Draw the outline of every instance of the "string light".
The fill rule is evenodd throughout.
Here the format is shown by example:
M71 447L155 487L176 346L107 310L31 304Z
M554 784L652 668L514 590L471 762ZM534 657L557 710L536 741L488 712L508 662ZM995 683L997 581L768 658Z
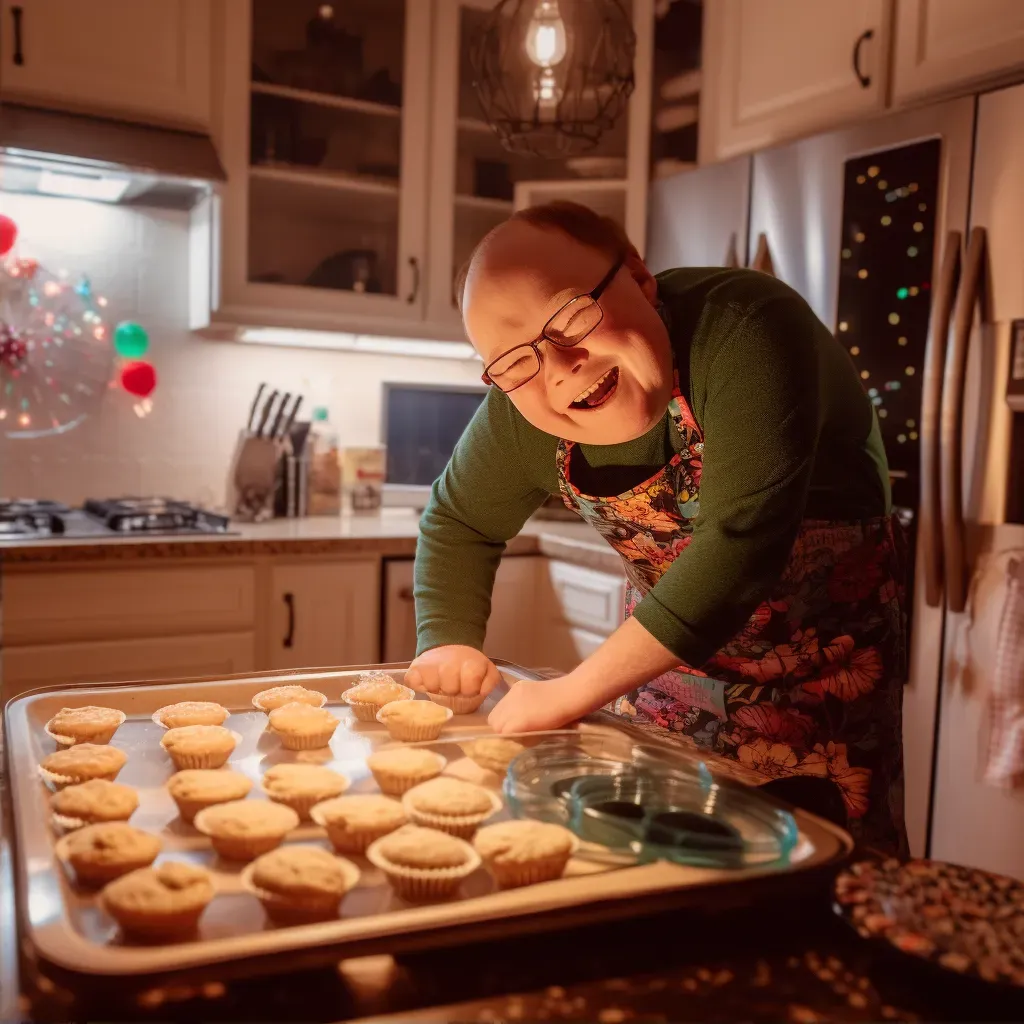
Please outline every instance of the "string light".
M858 272L858 276L861 280L868 278L868 270L862 267Z
M854 345L850 349L850 354L853 356L859 356L861 351L859 346Z
M925 212L927 209L927 204L923 203L919 203L918 206L918 210L921 212Z
M888 322L892 325L896 325L900 322L900 318L898 314L893 312L888 315Z
M848 331L849 325L847 321L840 321L838 325L839 332L844 332Z
M897 435L897 440L901 445L907 441L907 437L905 433L901 433Z
M917 296L919 293L919 288L916 286L911 286L909 289L910 296Z
M918 233L922 232L924 230L924 226L922 222L916 221L913 225L913 230Z
M896 294L898 299L903 300L907 298L910 290L906 287L902 287L898 289Z
M857 176L856 180L858 184L865 184L867 179L866 179L865 175L862 174Z
M889 226L892 222L891 216L887 215L883 215L881 218L881 224L884 226Z
M842 251L842 258L847 259L851 258L852 254L852 250L848 248L844 248Z
M918 254L918 249L914 246L910 246L907 250L907 255L910 257L916 257Z
M866 369L861 371L860 375L862 379L868 379L870 376L870 372Z
M906 366L904 371L907 376L914 376L916 372L916 368L911 365Z
M879 408L877 413L880 418L886 418L888 414L887 410L884 408Z
M915 431L910 431L909 438L913 441L918 440L919 434Z
M881 190L885 191L888 187L888 184L886 180L880 179L877 183L877 187Z
M865 241L865 234L859 231L855 233L854 238L856 242L861 243Z
M876 177L879 174L880 170L878 166L873 165L868 168L868 176L872 178Z
M908 338L905 336L901 336L897 339L899 346L906 346L908 343Z

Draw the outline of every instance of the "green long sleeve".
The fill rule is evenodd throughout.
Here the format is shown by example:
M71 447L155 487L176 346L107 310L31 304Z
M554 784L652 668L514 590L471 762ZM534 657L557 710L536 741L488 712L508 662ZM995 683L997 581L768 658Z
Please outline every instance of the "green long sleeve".
M847 354L794 291L770 277L746 271L685 269L659 275L659 294L665 304L682 388L705 439L699 510L691 543L636 609L637 620L685 663L698 667L731 638L782 573L802 518L851 520L885 514L889 505L887 471L877 422ZM505 544L558 485L555 470L556 439L530 426L502 393L492 390L465 432L422 517L415 578L419 652L443 644L482 645L494 575ZM622 446L580 446L588 485L600 480L607 494L619 493L639 482L650 467L664 464L680 441L667 416L645 436Z

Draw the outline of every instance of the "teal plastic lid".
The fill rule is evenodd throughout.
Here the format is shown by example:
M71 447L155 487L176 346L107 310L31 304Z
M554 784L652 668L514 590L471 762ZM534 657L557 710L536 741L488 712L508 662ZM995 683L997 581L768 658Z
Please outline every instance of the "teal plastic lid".
M328 411L326 407L315 407L312 412L312 417L313 421L326 421L328 418Z

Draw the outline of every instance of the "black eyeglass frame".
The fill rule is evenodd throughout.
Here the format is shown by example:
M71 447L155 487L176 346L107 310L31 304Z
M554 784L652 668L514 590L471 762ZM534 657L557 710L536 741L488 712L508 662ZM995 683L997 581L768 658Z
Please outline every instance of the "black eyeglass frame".
M625 263L626 256L622 255L616 261L594 289L589 292L576 295L559 307L546 322L539 336L531 342L514 346L497 356L486 366L481 379L487 385L497 387L505 393L509 393L528 383L538 375L542 367L542 361L539 350L540 344L546 341L563 348L573 348L582 341L599 326L603 319L603 310L600 305L599 299ZM569 306L588 297L597 305L600 315L597 321L582 334L567 341L558 339L548 334L549 327ZM526 379L506 390L490 376L491 367L519 349L531 349L536 359L537 369Z

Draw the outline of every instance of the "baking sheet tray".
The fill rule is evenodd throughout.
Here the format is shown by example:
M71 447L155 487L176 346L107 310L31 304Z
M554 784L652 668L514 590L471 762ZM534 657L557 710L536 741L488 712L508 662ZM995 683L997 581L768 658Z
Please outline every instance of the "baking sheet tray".
M802 836L791 863L727 870L690 867L665 862L623 867L574 858L561 880L510 891L498 891L483 868L467 878L456 899L427 905L410 904L395 896L383 875L362 857L351 857L363 872L358 886L345 896L338 920L293 927L276 927L268 922L257 899L241 889L239 866L218 861L207 839L180 821L164 785L175 769L158 743L163 731L149 718L157 708L184 699L218 701L231 711L230 726L243 736L228 765L256 782L250 798L264 798L258 784L264 770L281 761L306 760L329 765L351 779L350 793L377 791L364 760L373 749L391 742L383 725L357 722L339 696L370 665L343 670L254 674L201 681L102 685L38 691L13 699L5 710L6 749L12 795L19 921L37 957L66 976L165 978L180 971L234 963L244 973L283 967L291 958L304 965L350 955L464 942L473 934L555 927L585 918L607 918L694 902L691 897L730 882L735 886L834 867L850 852L848 835L811 815L795 812ZM36 765L54 746L43 727L59 708L93 703L118 708L129 716L112 741L129 756L117 780L138 788L141 803L130 823L162 837L162 859L182 859L208 867L214 874L217 896L204 914L196 940L160 945L134 944L122 938L89 891L78 889L55 856L48 809L49 790L40 782ZM299 683L328 694L328 707L342 720L327 751L286 752L265 729L266 717L251 708L251 697L260 690L285 683ZM472 715L455 717L434 748L449 760L445 773L499 789L501 780L463 756L454 740L486 731L486 716L507 685L532 674L512 665L500 664L505 684ZM322 829L306 823L289 835L288 842L315 842L330 848ZM586 723L581 728L620 732L616 725ZM406 665L382 666L400 680Z

